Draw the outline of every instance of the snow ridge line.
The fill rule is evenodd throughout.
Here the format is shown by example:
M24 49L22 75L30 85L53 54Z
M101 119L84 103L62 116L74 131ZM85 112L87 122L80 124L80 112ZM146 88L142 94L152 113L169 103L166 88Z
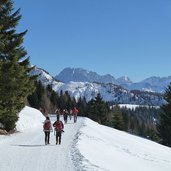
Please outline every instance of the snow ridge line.
M78 128L78 132L75 135L74 140L73 138L73 143L71 147L71 157L73 162L74 170L77 171L98 171L102 170L105 171L109 171L111 170L107 170L103 168L103 169L98 166L93 164L87 159L83 156L79 150L78 145L80 144L78 144L80 137L82 134L80 130L84 127L86 127L86 120L85 118L82 124L81 123L79 130Z
M75 134L71 148L71 157L73 162L74 168L75 171L86 171L86 170L83 165L82 162L84 157L82 156L78 148L78 144L79 138L81 134L80 129L81 131L81 128L85 126L84 121L85 123L85 118L83 122L82 120L82 123L79 128L76 134Z
M88 170L84 167L86 166L83 166L83 162L84 158L81 154L78 148L77 149L79 137L81 134L80 132L76 132L78 133L76 134L74 139L73 142L71 150L71 155L74 167L74 170L77 171L85 171Z

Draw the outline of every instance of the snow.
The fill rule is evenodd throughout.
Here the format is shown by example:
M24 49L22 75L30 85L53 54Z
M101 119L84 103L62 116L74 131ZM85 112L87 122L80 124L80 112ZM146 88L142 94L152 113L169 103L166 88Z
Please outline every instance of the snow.
M156 109L160 108L160 106L156 106L142 105L128 104L119 104L117 105L121 108L125 108L129 109L134 110L137 108L141 107L150 108L156 108ZM111 107L110 105L110 109L114 108L116 105L112 105Z
M57 84L58 82L54 80L54 78L47 72L46 71L36 67L35 66L34 71L33 69L30 73L32 77L33 76L37 75L38 76L37 80L40 81L42 81L44 84L46 86L53 83L55 81Z
M80 132L80 136L78 144L78 147L82 156L84 156L83 165L87 166L91 170L95 170L102 171L106 170L111 171L115 170L122 171L137 171L135 170L142 171L167 171L171 170L171 149L167 147L163 146L151 141L135 136L129 134L124 132L100 125L90 120L91 119L86 119L83 127Z
M78 122L74 124L72 119L65 125L65 131L62 135L62 145L55 145L55 137L53 131L51 134L50 145L44 145L44 134L42 130L42 123L45 119L39 111L29 107L25 107L19 114L19 120L17 123L17 129L21 132L8 136L0 136L0 171L31 171L29 170L38 171L111 171L115 170L120 171L171 171L171 149L151 141L120 131L101 125L87 118L78 117ZM52 123L55 121L56 117L50 115Z
M42 125L42 123L44 120L45 119L41 112L36 109L26 106L20 113L19 115L20 119L19 117L19 122L17 122L16 127L17 131L20 131L21 132L27 129L30 129L39 125Z
M134 110L139 107L144 107L148 108L152 107L155 108L159 108L159 106L155 106L143 105L127 104L119 104L119 107L124 108L125 106L125 108ZM114 104L113 106L115 106Z
M65 125L65 133L62 134L62 145L55 145L55 139L54 132L51 133L50 145L44 145L44 136L42 118L39 111L35 112L35 116L33 113L36 109L33 109L29 107L25 107L18 116L20 116L19 120L17 124L22 132L14 134L10 136L0 136L0 171L49 171L58 171L56 170L63 171L75 171L74 166L72 158L71 149L75 149L74 145L75 141L74 137L79 129L83 119L79 118L77 124L74 124L73 120L69 121L69 123ZM52 124L56 119L56 117L50 116ZM37 118L39 114L39 119Z

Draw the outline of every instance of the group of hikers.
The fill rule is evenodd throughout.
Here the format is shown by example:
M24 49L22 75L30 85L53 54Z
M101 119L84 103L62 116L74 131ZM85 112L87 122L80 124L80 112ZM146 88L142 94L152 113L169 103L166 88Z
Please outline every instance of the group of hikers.
M49 144L50 138L50 132L53 132L53 126L54 128L54 132L56 136L56 145L59 144L61 144L61 140L62 132L64 132L64 125L62 121L60 119L61 116L63 116L64 122L66 124L68 119L68 115L71 121L73 115L74 121L75 124L77 121L77 115L79 111L75 106L73 109L74 110L68 110L66 109L62 110L58 109L55 111L56 117L56 121L52 124L50 120L50 117L48 116L46 116L46 118L43 124L43 130L45 134L45 145Z

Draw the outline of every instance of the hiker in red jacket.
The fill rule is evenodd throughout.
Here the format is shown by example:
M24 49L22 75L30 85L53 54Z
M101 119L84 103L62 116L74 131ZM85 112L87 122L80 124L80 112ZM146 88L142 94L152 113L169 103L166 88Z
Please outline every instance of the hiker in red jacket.
M52 125L49 117L47 115L46 119L43 124L43 130L45 134L45 145L49 144L50 136L50 131L52 131Z
M77 116L79 111L75 106L72 112L73 112L74 119L74 123L76 123L77 119Z
M55 127L56 135L56 146L58 143L61 144L61 138L62 132L65 132L63 131L64 127L63 123L61 120L60 122L59 115L57 115L57 120L53 123L53 127Z

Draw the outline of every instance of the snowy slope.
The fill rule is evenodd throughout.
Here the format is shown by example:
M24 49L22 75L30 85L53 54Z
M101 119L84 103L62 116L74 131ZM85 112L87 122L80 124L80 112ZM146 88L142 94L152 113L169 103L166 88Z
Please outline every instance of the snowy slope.
M46 71L43 69L35 67L32 71L31 69L30 75L33 76L38 76L37 79L39 81L40 81L46 86L50 84L54 84L55 82L55 84L60 83Z
M81 156L84 156L82 160L82 164L87 170L110 171L115 171L113 170L122 171L171 171L171 149L167 147L163 146L151 141L135 136L129 134L124 132L100 125L94 122L89 119L86 119L83 127L80 132L79 140L77 144L80 151Z
M166 89L171 82L171 76L165 77L160 77L152 76L154 77L150 77L142 81L131 85L130 88L133 89L137 89L146 90L144 89L155 92L164 93ZM126 87L129 88L129 87L130 86Z
M20 114L20 118L17 124L22 132L9 136L0 136L0 170L5 171L115 171L156 171L171 171L171 149L148 140L120 131L104 126L98 124L87 118L78 118L78 122L74 124L72 119L68 124L65 124L65 132L62 137L62 145L55 145L55 138L52 132L51 136L50 145L46 146L44 144L44 135L42 131L42 117L39 111L28 107L26 107ZM52 123L56 118L51 116ZM33 122L34 122L34 126L32 127Z
M48 86L46 85L51 85L53 90L59 93L62 91L64 92L67 91L73 98L74 96L77 101L81 96L81 98L85 97L87 101L91 100L91 99L96 97L98 93L100 93L104 101L108 101L117 103L121 104L125 103L141 105L148 105L159 106L165 103L162 94L144 92L134 91L130 91L123 88L122 87L115 84L110 83L104 84L106 83L101 83L81 82L74 82L64 83L57 81L45 71L39 68L35 68L35 70L33 70L31 74L34 75L39 74L38 78L37 79L41 81L43 85Z

